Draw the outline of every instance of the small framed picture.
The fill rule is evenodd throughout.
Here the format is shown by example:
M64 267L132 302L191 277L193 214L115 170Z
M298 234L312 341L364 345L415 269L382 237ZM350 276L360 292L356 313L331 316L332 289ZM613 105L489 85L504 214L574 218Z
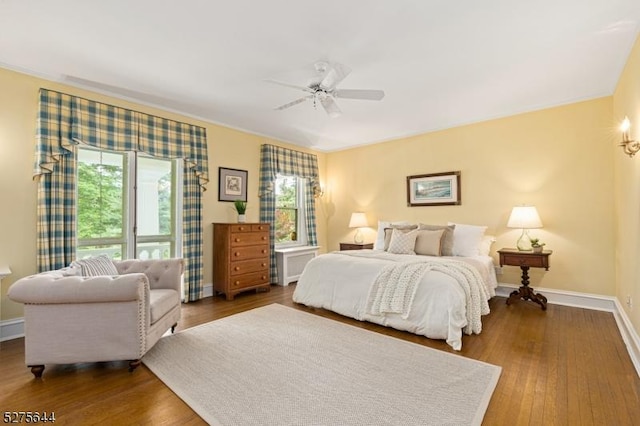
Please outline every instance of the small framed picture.
M247 187L248 171L243 170L219 167L219 186L218 201L229 201L231 202L237 200L247 201Z
M457 205L461 205L461 184L460 180L461 174L460 170L449 172L409 176L407 178L407 202L409 207L418 206Z

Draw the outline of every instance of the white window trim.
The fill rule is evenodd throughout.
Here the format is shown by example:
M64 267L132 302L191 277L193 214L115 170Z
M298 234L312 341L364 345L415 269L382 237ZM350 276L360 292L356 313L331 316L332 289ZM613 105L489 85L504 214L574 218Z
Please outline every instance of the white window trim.
M115 239L113 238L100 238L92 239L92 245L99 245L122 244L126 244L126 254L123 252L123 259L135 259L137 254L136 252L138 240L153 239L154 236L137 237L136 206L135 192L137 188L137 160L138 154L133 151L121 152L123 151L116 151L104 150L83 144L77 148L87 150L109 152L123 155L126 162L127 181L125 190L126 192L125 196L126 202L125 209L127 213L124 218L124 237ZM174 237L175 243L175 252L171 257L182 257L182 251L183 231L182 227L183 213L183 190L184 183L183 178L184 160L178 159L174 160L166 160L174 162L175 176L176 183L175 188L175 211L173 212L175 219ZM76 247L79 248L78 239L76 236ZM76 200L78 195L76 188Z
M308 238L306 228L307 219L306 216L306 205L305 192L306 178L301 178L296 176L297 180L297 190L298 226L296 231L298 237L297 241L278 243L274 244L276 249L282 249L295 247L308 246Z

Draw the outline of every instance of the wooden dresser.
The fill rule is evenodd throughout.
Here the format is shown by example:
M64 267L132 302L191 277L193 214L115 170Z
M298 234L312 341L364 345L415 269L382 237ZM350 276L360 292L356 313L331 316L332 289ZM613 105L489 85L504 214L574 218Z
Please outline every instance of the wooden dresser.
M214 223L213 260L213 283L215 291L226 295L226 300L233 300L236 294L243 291L261 288L270 289L270 252L269 241L270 235L268 223Z

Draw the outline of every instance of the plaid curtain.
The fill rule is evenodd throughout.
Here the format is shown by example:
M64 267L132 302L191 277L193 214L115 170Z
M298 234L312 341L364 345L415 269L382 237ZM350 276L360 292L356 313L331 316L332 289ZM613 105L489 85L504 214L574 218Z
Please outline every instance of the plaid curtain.
M275 186L277 175L294 176L306 179L305 194L305 208L308 245L317 245L315 199L320 193L320 189L317 157L318 156L268 144L262 144L261 149L260 182L259 192L260 200L260 221L270 223L270 250L271 254L270 267L271 282L277 281L277 270L276 257L274 249L275 243L275 211L276 207Z
M76 246L76 160L75 145L82 143L101 149L116 151L137 151L165 159L184 159L183 222L183 255L188 265L185 272L185 301L197 300L202 297L202 210L201 195L208 180L208 159L206 139L206 129L45 89L40 89L40 98L35 157L34 178L39 180L38 199L38 270L43 271L65 267L74 259Z

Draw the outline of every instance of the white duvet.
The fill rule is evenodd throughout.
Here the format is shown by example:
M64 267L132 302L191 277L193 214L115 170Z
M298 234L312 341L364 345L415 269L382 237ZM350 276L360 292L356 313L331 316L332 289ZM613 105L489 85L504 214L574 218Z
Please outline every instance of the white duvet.
M444 339L455 350L461 350L463 329L468 333L479 333L481 329L480 315L488 313L487 300L495 295L497 282L492 260L489 256L463 257L436 257L392 254L376 250L360 250L328 253L312 259L306 266L296 286L293 300L304 305L326 309L358 320L371 322L436 339ZM376 278L387 265L415 261L442 262L442 268L430 268L420 279L412 299L409 315L405 319L401 313L386 313L375 316L370 310L370 293ZM449 260L462 261L476 268L479 273L476 280L470 280L464 286L450 274L441 271ZM473 294L481 295L472 299L467 284Z

